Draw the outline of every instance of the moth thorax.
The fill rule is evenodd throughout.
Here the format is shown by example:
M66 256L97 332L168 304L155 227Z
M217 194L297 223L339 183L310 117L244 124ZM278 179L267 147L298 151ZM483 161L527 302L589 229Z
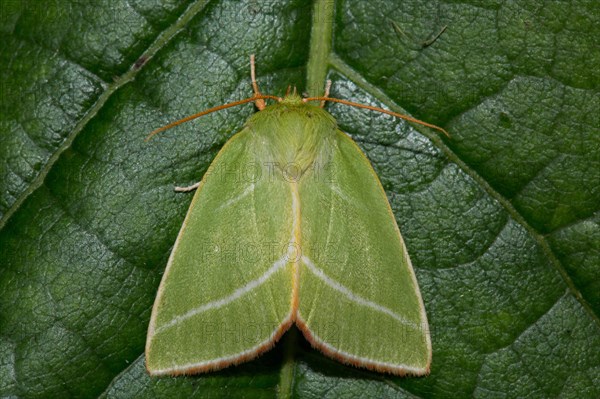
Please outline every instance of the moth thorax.
M286 176L289 181L299 180L303 176L305 172L313 167L317 157L318 146L313 142L302 141L299 137L293 138L289 136L283 140L279 141L278 145L271 148L270 155L275 161L276 167Z
M322 158L323 149L328 147L336 132L336 124L334 118L321 108L306 104L301 101L295 102L283 100L285 102L270 106L253 116L249 121L247 125L258 140L257 151L262 159L272 163L285 174L292 174L295 179L301 178L307 170L313 169L317 159Z

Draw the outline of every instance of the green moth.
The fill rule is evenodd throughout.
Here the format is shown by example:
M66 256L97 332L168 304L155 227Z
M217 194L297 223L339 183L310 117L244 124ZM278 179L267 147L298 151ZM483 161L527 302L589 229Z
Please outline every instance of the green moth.
M146 344L146 368L151 375L172 375L208 372L253 359L272 347L294 323L310 343L326 355L347 364L397 375L425 375L429 373L432 351L426 315L415 274L385 193L369 161L351 138L338 129L335 119L322 108L324 100L358 105L326 96L304 99L293 93L281 98L259 94L252 57L252 79L255 95L251 98L211 109L158 129L151 135L213 111L248 102L255 102L260 111L249 118L243 129L229 140L217 155L197 189L172 251L153 306ZM278 99L276 104L265 106L264 99ZM421 123L408 117L382 110L387 113ZM321 101L321 107L312 105L308 101Z

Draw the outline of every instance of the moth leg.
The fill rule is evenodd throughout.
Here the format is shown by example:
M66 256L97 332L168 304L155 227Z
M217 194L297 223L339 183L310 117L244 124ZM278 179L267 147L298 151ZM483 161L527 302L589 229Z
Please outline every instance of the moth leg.
M251 73L251 77L252 85L254 93L254 96L260 96L261 94L258 85L256 81L255 66L255 58L254 54L251 54L250 59ZM263 110L266 106L264 99L258 99L254 101L256 106L259 110Z
M181 186L176 186L174 189L174 191L179 192L187 192L192 191L198 188L201 182L198 182L190 186L180 187Z
M326 98L329 97L331 85L332 85L332 81L327 79L325 87L324 96L322 96ZM320 103L320 107L323 108L324 108L326 101L327 100L322 100Z

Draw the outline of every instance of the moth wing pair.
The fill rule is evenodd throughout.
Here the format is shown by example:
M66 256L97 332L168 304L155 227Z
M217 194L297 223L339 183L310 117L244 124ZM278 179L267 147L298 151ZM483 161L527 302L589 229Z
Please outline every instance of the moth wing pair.
M152 375L188 374L219 369L251 359L268 350L293 323L297 324L311 344L329 356L348 364L398 375L423 375L429 372L431 347L424 308L411 264L383 189L369 162L354 142L340 130L336 134L329 161L297 184L277 176L254 156L253 146L258 145L248 130L244 130L229 140L216 157L195 195L172 252L153 307L146 345L146 367Z

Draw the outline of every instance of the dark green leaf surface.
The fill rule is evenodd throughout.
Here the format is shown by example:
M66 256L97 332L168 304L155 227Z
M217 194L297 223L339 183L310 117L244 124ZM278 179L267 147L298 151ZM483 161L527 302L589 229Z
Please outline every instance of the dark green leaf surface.
M346 1L312 3L307 1L88 2L66 1L47 3L1 0L0 11L0 397L44 398L55 397L191 397L310 398L365 397L598 398L600 393L600 71L600 12L595 1L446 2ZM173 186L190 184L200 179L218 150L253 111L250 105L223 111L165 133L147 144L142 140L151 129L200 110L250 95L248 56L257 55L259 80L264 92L282 94L289 83L316 94L323 75L333 80L333 96L403 111L451 131L452 139L436 137L435 132L382 115L330 104L340 126L358 142L374 165L387 192L416 270L432 330L434 358L430 377L402 379L350 368L325 358L293 334L257 361L208 375L179 378L150 378L144 371L143 351L150 310L165 263L192 196L173 192ZM428 46L423 46L445 26L446 30Z

